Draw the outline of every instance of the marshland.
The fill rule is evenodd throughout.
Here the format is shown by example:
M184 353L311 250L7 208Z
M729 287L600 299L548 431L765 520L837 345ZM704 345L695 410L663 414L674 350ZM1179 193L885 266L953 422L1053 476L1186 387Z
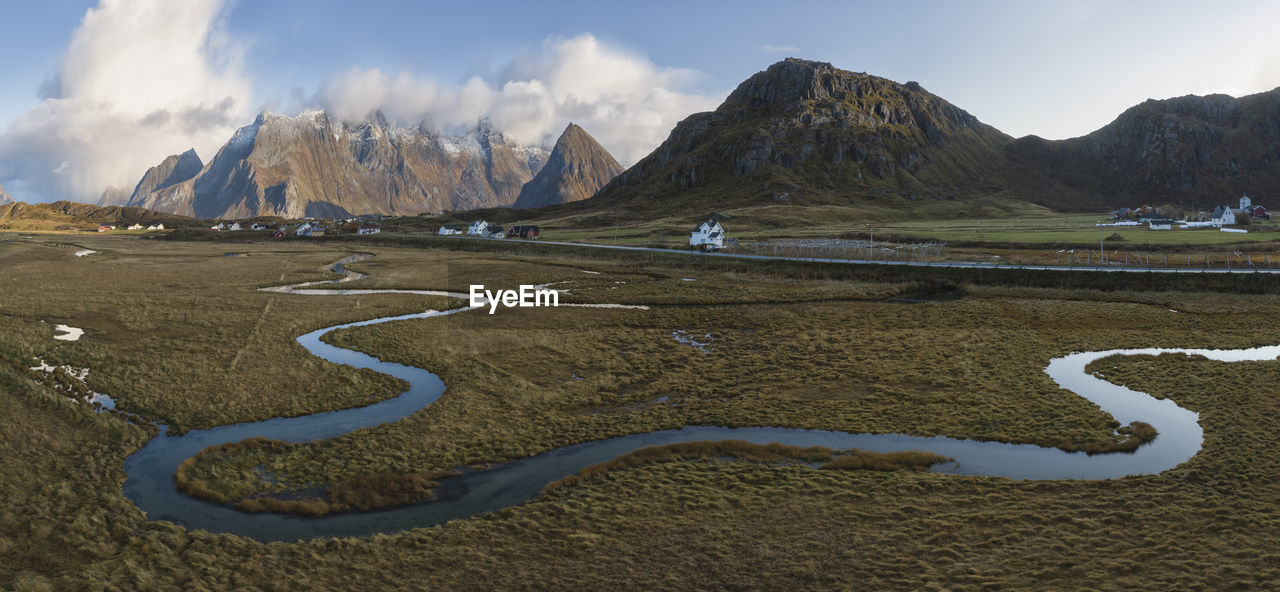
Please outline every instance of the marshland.
M1089 586L1100 589L1262 588L1280 572L1269 543L1278 537L1275 421L1276 362L1223 363L1188 357L1113 358L1090 367L1110 381L1166 398L1200 414L1205 448L1188 462L1162 474L1106 481L1024 481L912 471L935 460L724 444L647 451L584 472L518 507L391 535L270 544L148 520L121 493L123 460L151 435L145 425L77 403L27 370L35 359L91 369L86 388L111 395L121 409L182 430L360 406L401 391L396 379L315 359L292 339L332 324L460 306L460 302L433 296L379 295L310 298L258 291L260 287L338 278L323 267L356 251L377 256L347 267L367 276L342 287L465 291L468 285L556 284L566 301L643 304L650 310L511 309L346 329L325 337L328 342L435 372L449 387L441 399L407 419L313 444L233 445L193 457L175 484L199 482L205 496L252 511L286 503L339 505L345 511L422 501L447 471L526 457L574 443L690 425L774 426L964 438L1068 448L1112 447L1131 437L1095 405L1059 389L1042 370L1050 359L1075 351L1147 347L1243 348L1280 342L1271 322L1278 311L1269 278L1109 278L852 270L820 265L756 264L503 246L489 251L422 244L327 241L236 244L93 237L68 246L42 235L0 246L5 281L0 290L0 405L11 424L0 437L5 478L0 486L0 581L17 588L198 588L326 589L357 578L376 587L780 587L952 588ZM893 299L926 290L957 294L943 301L907 303ZM705 353L671 337L678 330L715 339ZM56 323L86 330L77 342L54 341Z

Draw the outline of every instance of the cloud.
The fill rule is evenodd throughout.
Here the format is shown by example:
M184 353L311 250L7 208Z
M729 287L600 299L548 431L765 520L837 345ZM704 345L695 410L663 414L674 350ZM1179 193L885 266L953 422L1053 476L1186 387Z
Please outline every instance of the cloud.
M801 53L801 49L795 46L783 45L764 44L757 47L758 51L766 53L783 53L796 54Z
M330 79L317 94L316 102L341 120L360 120L379 108L390 119L408 126L423 121L446 132L459 132L473 127L480 118L489 117L495 128L521 142L550 145L570 121L584 127L623 164L634 163L658 146L678 121L695 112L714 109L726 94L704 94L689 90L705 78L695 70L656 66L650 59L610 47L589 34L570 38L553 38L520 53L489 77L474 76L462 84L446 84L434 79L405 72L391 75L376 69L351 69Z
M72 37L55 75L40 85L41 103L15 119L0 136L0 177L23 192L15 198L41 202L59 199L94 201L108 184L131 190L145 170L167 156L193 147L206 160L250 117L251 85L241 72L244 47L226 34L220 19L225 7L224 0L102 0L96 8L89 9Z

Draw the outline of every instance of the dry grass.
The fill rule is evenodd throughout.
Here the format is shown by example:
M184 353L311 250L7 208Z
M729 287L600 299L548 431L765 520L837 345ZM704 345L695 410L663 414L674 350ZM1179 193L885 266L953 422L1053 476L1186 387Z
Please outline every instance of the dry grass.
M8 365L0 365L0 500L0 588L29 589L530 589L1014 589L1181 590L1270 589L1280 577L1274 541L1280 540L1280 400L1274 396L1280 373L1277 362L1228 363L1171 358L1104 360L1099 367L1111 381L1168 398L1200 414L1205 448L1187 463L1160 475L1092 482L1027 482L915 472L817 470L800 464L693 458L617 469L511 509L394 535L270 545L148 521L121 494L122 462L145 438L144 430L92 411ZM677 308L646 313L572 310L538 325L499 315L405 323L392 332L353 332L335 339L440 372L450 389L439 402L406 422L261 457L268 469L313 470L330 482L372 474L426 474L477 458L509 458L606 432L638 431L692 421L789 423L1031 441L1114 441L1110 419L1041 379L1044 362L1067 351L1146 346L1235 348L1270 343L1278 307L1272 296L980 289L963 300L944 304L894 305L869 302ZM109 349L143 348L76 319L166 313L119 311L93 284L131 293L125 282L93 273L77 284L73 259L46 257L48 247L20 247L0 253L6 272L29 255L42 258L43 274L24 267L22 282L0 282L0 347L13 360L41 352L60 359L115 360ZM134 382L190 383L179 401L193 416L218 417L225 403L209 396L220 375L202 366L144 365L131 369ZM318 323L396 308L399 302L354 312L307 300L308 310L289 313ZM668 339L677 327L717 334L715 353L699 354ZM92 329L81 343L56 345L39 317ZM169 255L116 254L116 272L145 275ZM149 303L184 302L181 290L152 285ZM166 246L201 271L213 264L181 244ZM320 406L317 394L282 381L278 390ZM148 341L156 360L175 355L156 345L193 343L195 339ZM184 289L216 294L224 288L198 282ZM217 486L239 479L229 461ZM46 276L59 291L37 299ZM261 396L254 408L271 410L280 403ZM225 300L229 307L261 304L251 298ZM324 368L329 382L343 370Z

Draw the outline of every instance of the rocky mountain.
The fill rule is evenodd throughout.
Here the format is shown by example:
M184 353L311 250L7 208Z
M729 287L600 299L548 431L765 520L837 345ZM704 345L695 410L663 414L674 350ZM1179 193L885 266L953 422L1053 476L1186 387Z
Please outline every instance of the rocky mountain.
M355 214L377 213L393 215L511 205L524 185L541 169L548 156L544 148L516 144L483 122L471 133L463 136L445 136L423 128L395 127L379 114L361 123L345 123L332 120L319 110L294 117L263 113L250 125L239 129L195 177L133 198L130 205L203 218L231 218L270 215L286 217L344 217Z
M98 206L119 206L126 205L129 201L129 194L122 189L112 186L108 186L102 193L97 203Z
M1112 123L1086 136L1056 142L1031 136L1014 140L912 82L901 84L873 76L840 70L827 64L788 58L747 79L713 112L695 114L682 121L653 153L616 177L594 197L571 209L624 211L641 217L670 212L704 213L735 207L780 204L815 205L874 205L908 209L933 201L992 197L999 203L1034 203L1059 211L1094 211L1138 204L1172 204L1205 208L1217 203L1233 203L1243 192L1256 197L1280 194L1280 89L1239 98L1217 95L1149 100L1124 112Z
M0 204L4 204L13 203L13 199L7 192L1 184L0 187Z
M166 158L158 165L149 169L137 185L127 201L131 205L145 201L146 197L152 193L194 178L203 168L203 163L194 150L190 149L179 155L171 155Z
M515 208L533 208L582 200L590 197L623 170L611 154L580 126L570 123L561 135L552 150L546 164L534 178L523 186L514 204Z
M592 199L598 205L656 206L669 201L681 206L713 206L782 203L847 203L854 196L915 192L931 195L980 193L1004 160L1003 147L1011 138L912 82L902 84L870 75L840 70L829 64L791 58L775 64L741 83L715 111L695 114L680 122L667 139L651 154L615 178Z
M1233 203L1243 193L1255 196L1280 196L1280 89L1238 98L1223 95L1187 96L1163 100L1148 100L1125 111L1115 121L1086 136L1053 142L1033 136L1021 138L1005 147L1008 158L1005 177L1013 191L1059 209L1097 209L1142 204L1175 204L1208 208L1220 203Z

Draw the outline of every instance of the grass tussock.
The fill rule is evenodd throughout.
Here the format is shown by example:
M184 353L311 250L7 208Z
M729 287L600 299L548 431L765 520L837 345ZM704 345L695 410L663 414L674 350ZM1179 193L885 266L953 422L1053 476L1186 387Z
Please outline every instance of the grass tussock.
M795 462L812 464L826 462L821 468L855 470L862 469L888 471L905 469L923 470L934 464L947 461L947 457L925 452L911 451L892 453L882 453L854 450L840 453L824 447L797 447L777 443L759 444L738 440L723 440L681 443L643 448L609 461L587 467L575 474L549 484L542 490L543 494L574 485L616 470L648 464L677 462L686 460L731 459L767 464Z
M429 474L378 474L361 476L336 482L329 488L328 497L331 504L340 509L370 510L387 508L432 500L439 485L437 480L450 475L444 472Z
M883 453L855 450L835 457L832 461L822 465L821 469L836 470L857 470L890 471L904 470L923 471L935 464L946 462L952 459L941 455L922 451L904 451L888 453Z
M1125 436L1124 440L1101 442L1091 442L1081 443L1065 442L1061 443L1057 447L1068 452L1083 451L1090 455L1123 452L1133 452L1142 445L1155 439L1158 434L1154 427L1144 422L1136 421L1127 426L1116 431Z

